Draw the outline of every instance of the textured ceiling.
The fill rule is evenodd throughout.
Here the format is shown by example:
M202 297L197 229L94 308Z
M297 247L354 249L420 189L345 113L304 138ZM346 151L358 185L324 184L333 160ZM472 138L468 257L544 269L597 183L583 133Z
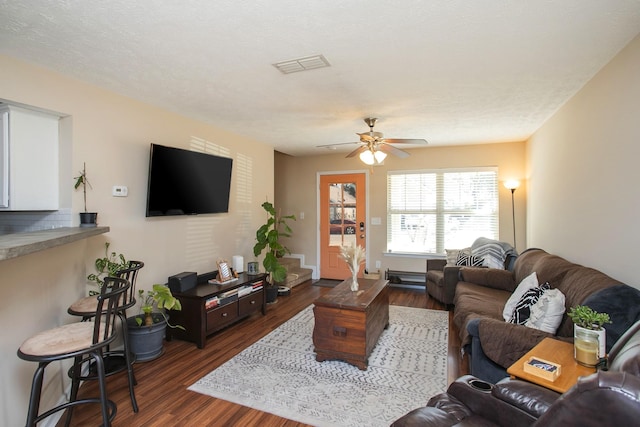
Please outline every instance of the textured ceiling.
M326 154L317 145L358 141L355 133L369 130L361 119L371 116L380 118L375 129L392 138L425 138L432 146L525 140L627 44L640 30L640 0L461 0L455 1L417 0L251 0L144 0L72 0L52 2L43 0L0 1L0 53L40 65L114 91L273 145L278 150L291 155ZM317 54L325 55L331 67L284 75L271 65L277 62Z

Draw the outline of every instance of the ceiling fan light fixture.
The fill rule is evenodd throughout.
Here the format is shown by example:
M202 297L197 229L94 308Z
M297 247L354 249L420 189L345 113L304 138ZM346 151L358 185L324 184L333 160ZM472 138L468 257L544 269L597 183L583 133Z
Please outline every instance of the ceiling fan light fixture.
M374 154L371 150L367 150L360 153L359 157L362 162L368 165L372 165L375 163L375 159Z
M382 163L385 159L387 156L387 154L381 151L376 151L375 153L374 151L374 156L377 163Z

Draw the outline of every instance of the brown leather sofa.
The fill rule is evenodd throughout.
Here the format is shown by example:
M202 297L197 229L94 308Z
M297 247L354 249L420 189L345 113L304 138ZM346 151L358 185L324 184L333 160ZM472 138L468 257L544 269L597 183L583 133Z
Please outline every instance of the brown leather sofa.
M568 392L561 394L525 381L507 378L493 385L469 375L461 377L452 383L446 392L431 398L425 407L415 409L393 423L391 427L442 426L550 426L626 426L637 425L640 419L640 322L636 322L616 343L609 354L608 367L589 376L581 378Z

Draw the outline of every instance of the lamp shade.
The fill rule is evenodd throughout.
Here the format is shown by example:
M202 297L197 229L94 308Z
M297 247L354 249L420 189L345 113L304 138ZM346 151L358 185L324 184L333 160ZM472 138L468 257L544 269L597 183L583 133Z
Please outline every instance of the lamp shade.
M369 165L373 165L375 161L374 156L374 154L369 150L367 150L359 154L360 159L366 164Z
M376 151L374 154L375 159L377 163L382 163L386 157L387 155L387 154L381 151Z
M504 182L504 186L508 189L510 190L514 190L518 188L520 184L519 181L515 180L508 180Z

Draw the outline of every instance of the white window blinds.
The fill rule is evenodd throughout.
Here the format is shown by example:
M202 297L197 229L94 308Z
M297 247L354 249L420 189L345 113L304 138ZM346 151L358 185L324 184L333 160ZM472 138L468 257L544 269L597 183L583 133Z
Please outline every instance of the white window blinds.
M413 171L389 172L387 176L387 250L391 252L420 253L444 253L444 249L468 247L477 237L498 238L498 184L496 167L468 170Z

